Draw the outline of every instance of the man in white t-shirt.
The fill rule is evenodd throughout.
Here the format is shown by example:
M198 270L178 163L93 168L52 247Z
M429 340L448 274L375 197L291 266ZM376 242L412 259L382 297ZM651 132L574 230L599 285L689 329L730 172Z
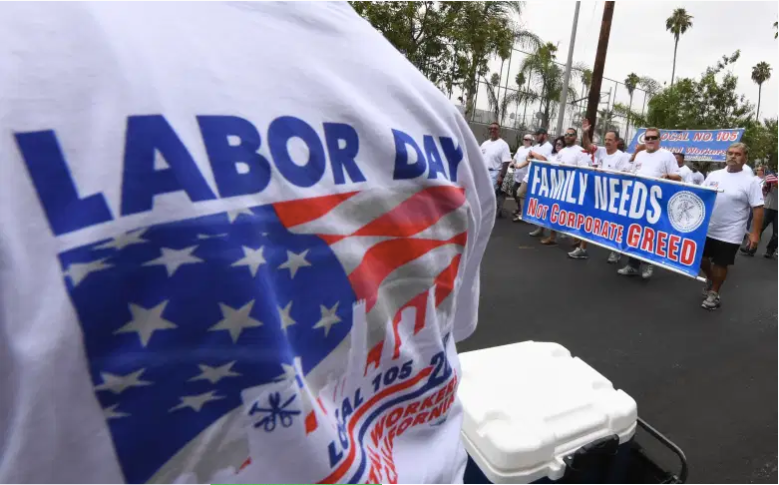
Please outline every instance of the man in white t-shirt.
M627 173L631 171L631 167L629 161L630 157L617 147L620 139L617 132L613 130L607 131L604 137L604 146L598 146L591 143L589 133L591 126L589 120L584 119L582 123L582 146L588 152L593 153L595 160L595 167L599 169ZM587 242L581 241L578 247L567 254L571 259L588 259ZM620 258L619 253L611 251L607 260L608 264L614 264L618 262Z
M703 174L701 173L699 168L697 162L693 162L692 167L692 173L693 171L691 178L693 184L697 185L701 185L703 182L705 178Z
M482 143L481 149L485 164L488 170L495 189L497 209L497 217L502 217L502 207L505 200L505 195L500 189L503 182L503 178L512 159L509 146L500 136L500 125L496 122L489 124L489 134L490 138Z
M757 179L743 169L748 157L748 147L743 143L738 142L730 146L727 151L726 168L709 173L702 186L715 188L719 190L711 216L701 263L701 268L707 279L702 307L709 310L715 310L720 307L720 289L727 276L729 266L734 264L735 260L750 213L753 214L753 228L749 235L748 250L756 248L759 244L763 218L763 208L764 202L761 184Z
M518 191L522 184L523 179L526 177L529 170L528 165L526 162L532 148L533 137L528 133L523 136L522 144L517 150L514 157L514 168L513 177L514 181L513 185L512 194L517 204L517 209L514 215L513 222L517 222L521 221L522 207L522 198L518 196Z
M633 157L636 175L646 177L667 179L677 181L681 181L678 162L671 152L660 147L660 138L661 134L658 128L651 127L646 130L644 136L644 144L638 146ZM641 261L635 258L629 258L626 266L617 271L619 275L632 276L640 274L643 279L651 279L653 272L653 266L647 263L641 272Z
M548 140L548 134L546 128L538 128L535 133L535 139L536 143L531 149L524 162L518 164L517 167L521 169L528 167L532 159L543 160L547 160L552 154L554 148ZM529 170L527 170L523 176L522 183L517 196L524 202L526 196L529 177ZM529 233L532 237L537 237L543 235L543 227L538 227Z
M461 483L467 456L460 440L462 408L456 396L461 372L455 344L473 332L478 315L480 262L494 223L495 190L469 125L445 96L347 3L85 2L44 4L0 3L0 339L0 483Z
M685 157L684 153L674 153L674 156L677 162L679 169L679 174L683 183L693 184L693 172L685 163Z
M562 150L558 151L555 155L548 158L540 154L536 157L540 160L549 160L564 165L584 167L591 167L591 160L588 154L576 143L577 139L577 130L574 128L568 128L564 136L564 140L566 145ZM539 242L544 245L552 245L556 244L556 232L550 230L550 235Z

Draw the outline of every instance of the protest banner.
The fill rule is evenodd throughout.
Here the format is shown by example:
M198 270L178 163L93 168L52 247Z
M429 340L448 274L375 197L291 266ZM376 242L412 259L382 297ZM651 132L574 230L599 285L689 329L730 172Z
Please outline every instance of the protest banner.
M686 161L699 161L726 162L726 150L732 143L739 142L744 132L743 128L735 129L699 130L661 130L661 137L662 147L674 153L684 153ZM639 128L628 148L628 152L634 153L638 144L644 144L644 134L647 128Z
M717 194L717 190L678 182L590 168L575 167L533 160L531 164L528 190L524 208L523 220L578 238L697 279L709 221Z

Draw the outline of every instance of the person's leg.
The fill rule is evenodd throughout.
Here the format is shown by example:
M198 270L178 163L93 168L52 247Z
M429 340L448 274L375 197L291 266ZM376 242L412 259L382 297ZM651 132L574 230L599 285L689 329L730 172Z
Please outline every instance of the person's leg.
M527 183L524 183L520 186L518 194L519 198L522 202L523 208L527 203ZM538 237L543 235L543 227L537 226L534 230L528 234L533 237Z
M728 266L721 266L715 263L714 262L711 266L710 274L711 272L712 289L715 293L719 294L722 286L727 276L728 270Z
M628 256L628 260L626 265L618 270L618 274L628 276L633 276L639 274L639 269L641 264L640 260Z
M777 225L779 221L777 220L778 210L768 209L765 212L765 221L764 225L766 228L769 221L772 226L772 235L767 247L766 251L765 256L769 258L776 252L778 243L777 238Z
M556 238L557 234L554 230L550 230L550 232L549 236L541 240L541 244L548 245L556 244Z
M705 256L701 258L700 268L704 273L708 281L712 279L711 266L711 262L709 258Z
M515 216L514 221L520 221L522 213L522 208L521 199L519 195L519 189L521 185L521 182L514 182L512 189L512 196L516 203L517 208L514 214Z
M728 266L734 264L736 255L739 249L739 245L711 239L707 238L706 248L704 250L704 254L710 257L710 263L707 274L711 282L711 286L706 298L701 305L704 309L715 310L720 307L720 292L728 273ZM701 267L705 269L702 263Z

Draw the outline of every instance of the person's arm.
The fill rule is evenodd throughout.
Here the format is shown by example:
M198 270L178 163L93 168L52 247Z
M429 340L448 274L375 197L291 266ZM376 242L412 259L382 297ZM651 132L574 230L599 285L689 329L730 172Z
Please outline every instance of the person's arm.
M764 207L762 206L753 207L752 211L753 213L752 225L752 229L749 235L749 250L756 250L759 244L761 236L761 231L763 224L764 211Z
M631 162L635 161L635 159L638 153L645 150L646 148L644 144L640 144L636 147L635 151L630 159L630 163Z
M582 147L587 150L590 151L591 142L589 134L589 131L591 127L589 120L585 118L582 122L582 131L583 129L582 138Z
M666 162L666 174L662 178L681 182L682 179L678 165L674 156L668 152L668 156Z
M501 168L499 173L498 180L498 184L502 184L504 178L507 172L508 168L511 163L513 159L511 155L510 150L507 143L506 145L505 143L502 156L503 160Z

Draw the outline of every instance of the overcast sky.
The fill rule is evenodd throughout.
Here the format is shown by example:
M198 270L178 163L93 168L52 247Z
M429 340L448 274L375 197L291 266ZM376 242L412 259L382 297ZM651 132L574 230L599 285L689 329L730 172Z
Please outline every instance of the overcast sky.
M771 80L763 84L760 117L776 117L779 100L779 77L777 57L779 43L774 38L773 23L779 15L778 3L774 1L719 2L635 1L621 0L616 2L605 69L605 77L623 81L630 72L652 77L661 83L670 83L674 43L672 34L665 30L665 21L675 8L685 8L692 17L693 26L681 38L678 49L676 77L699 77L702 72L724 55L741 49L741 56L733 68L733 73L739 77L738 92L746 95L750 102L757 105L759 87L751 81L751 67L762 61L768 62L773 68ZM520 21L527 29L539 35L542 39L559 45L558 60L565 63L568 53L575 2L527 1ZM573 60L593 66L604 3L583 1L581 5ZM520 59L515 55L511 71L512 84ZM626 102L619 95L616 102Z

